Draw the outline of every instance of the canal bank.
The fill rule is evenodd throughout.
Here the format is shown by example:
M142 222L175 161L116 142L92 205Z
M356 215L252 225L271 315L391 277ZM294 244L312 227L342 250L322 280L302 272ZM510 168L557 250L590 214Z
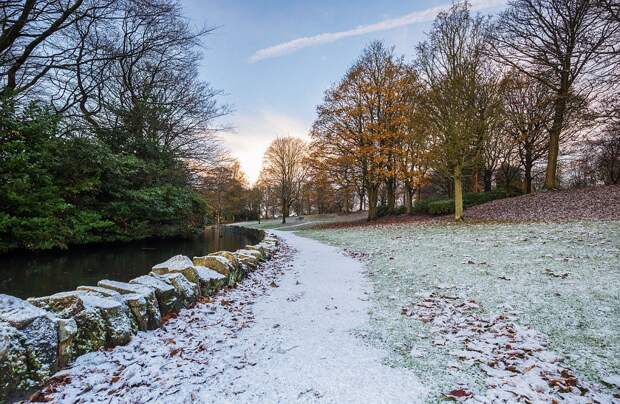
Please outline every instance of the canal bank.
M225 287L232 287L276 252L276 239L266 238L258 244L245 246L233 252L223 251L190 258L180 254L152 267L151 272L126 282L104 279L92 285L79 286L77 290L58 293L25 301L13 296L0 294L0 396L0 400L23 397L28 391L45 383L54 372L71 364L77 357L91 352L127 344L137 332L157 329L180 310L192 307L196 303Z
M87 246L78 246L65 251L43 252L39 253L25 252L13 253L0 256L0 292L21 298L36 297L43 296L66 290L71 290L81 285L93 284L102 279L111 279L119 281L127 281L135 277L148 273L148 268L173 256L179 254L191 257L204 255L218 251L233 251L260 242L263 236L261 231L235 226L224 225L219 227L213 226L206 228L204 232L192 238L177 238L151 239L122 243L106 243Z

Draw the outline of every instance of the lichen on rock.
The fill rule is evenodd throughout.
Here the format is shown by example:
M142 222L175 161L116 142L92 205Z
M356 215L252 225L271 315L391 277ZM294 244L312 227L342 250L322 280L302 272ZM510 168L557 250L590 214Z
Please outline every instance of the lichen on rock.
M28 377L37 381L44 380L57 370L58 364L58 342L57 319L49 313L21 299L12 296L0 294L0 320L18 330L23 337L23 344L28 354Z
M192 306L200 295L200 288L198 284L189 281L185 276L180 273L174 273L156 274L152 273L153 276L157 277L169 282L174 286L183 307L188 307Z
M0 398L9 397L19 391L25 391L37 385L38 380L34 379L29 375L28 360L28 353L24 341L24 337L22 333L14 327L4 322L0 322Z
M162 315L180 308L179 300L177 297L175 288L172 284L161 279L150 275L144 275L128 281L131 284L135 284L149 287L154 289L156 294L157 300L159 304L159 308Z
M146 301L146 308L148 317L147 326L148 329L157 329L161 324L161 314L159 308L159 304L156 297L155 291L152 287L109 280L102 280L98 282L98 286L117 291L123 295L130 294L137 294L143 296Z
M239 270L239 266L234 264L226 257L222 255L207 255L209 256L198 257L194 257L193 261L196 267L204 267L208 268L209 272L216 272L223 276L218 278L215 274L210 277L217 279L226 278L222 285L226 283L231 286L241 279L243 274Z

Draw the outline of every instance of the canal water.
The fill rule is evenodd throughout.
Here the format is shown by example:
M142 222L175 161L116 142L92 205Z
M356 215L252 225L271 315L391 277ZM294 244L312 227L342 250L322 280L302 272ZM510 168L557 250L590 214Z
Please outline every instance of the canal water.
M105 244L75 248L71 250L45 253L14 254L0 257L0 292L23 298L49 295L57 292L73 290L80 285L95 285L99 280L106 279L126 281L141 275L148 274L153 265L162 262L175 255L180 254L191 257L205 255L212 252L224 250L233 251L242 248L246 245L258 243L262 236L261 231L231 226L222 226L219 230L215 227L209 228L201 235L191 239L166 239L148 240L126 243Z

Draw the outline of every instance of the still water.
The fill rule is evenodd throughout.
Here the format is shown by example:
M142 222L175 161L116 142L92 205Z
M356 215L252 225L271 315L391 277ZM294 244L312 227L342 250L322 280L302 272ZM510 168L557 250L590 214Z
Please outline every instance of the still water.
M18 254L0 257L0 292L23 298L49 295L57 292L73 290L79 285L95 285L99 280L106 279L125 281L148 273L153 265L162 262L175 255L180 254L191 257L204 255L208 253L223 250L234 251L247 245L258 243L262 237L260 231L231 226L222 226L219 231L216 227L209 228L200 236L190 239L165 239L147 240L127 243L107 244L76 248L65 252Z

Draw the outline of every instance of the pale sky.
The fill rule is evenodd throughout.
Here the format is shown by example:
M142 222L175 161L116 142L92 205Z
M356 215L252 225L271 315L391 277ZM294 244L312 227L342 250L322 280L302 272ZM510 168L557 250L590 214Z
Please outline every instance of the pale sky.
M349 0L314 1L274 0L183 0L184 12L195 25L216 27L215 31L206 38L203 63L200 72L203 79L227 94L220 100L233 106L234 112L220 122L236 129L222 135L224 143L239 161L249 180L254 183L259 173L264 152L274 138L288 135L307 138L308 131L315 117L315 108L321 101L325 90L344 75L347 69L357 58L365 46L374 40L381 40L409 58L413 57L415 46L429 29L436 14L449 6L450 0L403 1ZM506 0L471 0L472 7L483 13L495 13L501 8Z

